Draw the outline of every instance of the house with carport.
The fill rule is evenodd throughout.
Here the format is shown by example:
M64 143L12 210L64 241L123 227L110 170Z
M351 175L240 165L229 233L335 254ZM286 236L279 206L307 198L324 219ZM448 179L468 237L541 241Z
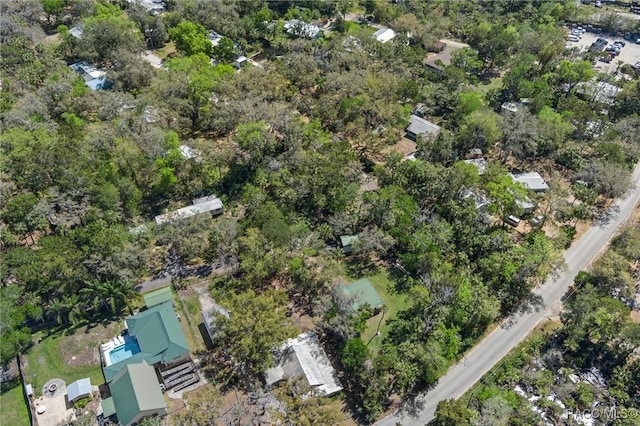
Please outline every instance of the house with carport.
M167 413L162 392L171 389L178 390L197 382L199 378L190 356L190 349L176 313L172 305L172 294L170 290L151 292L146 301L151 307L124 320L126 329L124 333L101 345L100 352L105 380L111 392L111 397L102 401L102 406L105 418L115 415L120 423L125 426L137 423L140 419L151 416L160 416Z
M311 388L313 392L317 392L321 395L330 396L344 389L339 381L336 373L330 362L315 333L311 332L306 332L288 340L280 347L274 351L275 366L266 370L265 375L266 385L271 386L281 381L295 378L302 377Z
M162 390L158 383L155 369L144 361L137 363L127 364L112 379L109 385L112 396L103 402L103 416L109 417L116 413L119 424L123 426L128 426L136 424L144 418L150 417L163 416L167 414L167 405L162 394Z

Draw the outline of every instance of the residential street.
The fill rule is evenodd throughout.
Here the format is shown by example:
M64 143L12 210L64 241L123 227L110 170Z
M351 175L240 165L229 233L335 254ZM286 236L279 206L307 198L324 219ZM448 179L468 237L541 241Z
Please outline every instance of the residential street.
M640 164L634 169L633 180L635 187L624 200L619 200L599 222L595 224L565 253L566 269L555 279L550 279L534 292L544 300L544 306L540 311L517 316L507 321L488 336L466 355L465 359L454 366L441 378L436 386L426 394L419 397L413 414L407 413L396 413L383 419L376 424L380 426L393 426L400 424L407 426L421 426L432 420L439 401L462 396L466 391L496 364L512 349L527 336L534 327L549 316L553 306L560 306L561 300L578 272L588 267L591 261L605 248L615 232L631 214L640 197Z

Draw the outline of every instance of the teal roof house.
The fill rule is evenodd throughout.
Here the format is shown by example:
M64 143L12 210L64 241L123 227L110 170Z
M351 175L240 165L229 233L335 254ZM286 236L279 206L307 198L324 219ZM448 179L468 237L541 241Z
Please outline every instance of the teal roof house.
M126 365L113 379L109 385L112 395L113 405L120 424L124 426L129 426L138 423L142 418L157 416L163 416L167 414L167 405L164 399L154 368L143 361L139 363Z
M125 321L128 333L123 336L118 336L101 346L101 354L103 362L103 372L107 383L111 382L124 366L135 363L139 363L144 360L148 365L171 365L190 360L190 349L185 336L171 302L167 301L135 315L127 317Z

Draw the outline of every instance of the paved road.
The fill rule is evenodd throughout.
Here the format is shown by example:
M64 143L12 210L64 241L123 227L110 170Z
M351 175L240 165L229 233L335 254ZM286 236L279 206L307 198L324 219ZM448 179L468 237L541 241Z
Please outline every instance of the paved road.
M578 272L585 269L590 263L607 245L614 233L629 216L640 198L640 164L634 169L633 180L636 186L625 199L616 202L608 217L608 222L594 225L565 253L566 269L555 279L550 279L534 292L543 298L544 306L540 311L517 316L506 323L511 325L499 327L466 355L466 361L456 364L439 381L436 387L418 398L419 412L412 415L405 413L396 413L381 420L375 425L382 426L393 426L400 424L407 426L422 426L432 419L439 401L460 397L476 382L496 364L513 348L526 337L535 326L549 316L554 305L559 306L562 298Z

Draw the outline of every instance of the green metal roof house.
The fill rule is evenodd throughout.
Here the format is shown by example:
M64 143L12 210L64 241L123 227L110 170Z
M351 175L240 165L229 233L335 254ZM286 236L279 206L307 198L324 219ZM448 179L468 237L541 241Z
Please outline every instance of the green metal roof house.
M185 354L188 354L190 349L187 342L184 334L171 303L166 302L152 308L125 319L128 327L129 334L135 336L140 347L140 351L152 355L145 360L150 364L154 364L161 362L165 364L172 362Z
M139 363L126 365L114 378L109 386L111 391L113 403L120 425L129 426L138 422L143 418L154 416L163 416L167 414L167 405L163 397L154 367L143 361Z
M168 286L143 294L144 301L147 308L151 308L155 306L165 302L169 302L173 303L173 293L170 286Z
M347 285L340 286L336 289L339 295L342 299L350 304L354 311L367 304L371 306L375 311L383 307L384 303L380 296L370 281L366 278L362 278Z
M103 368L103 372L106 382L110 383L117 374L125 367L130 364L140 363L151 355L141 352L132 356L117 363L104 367Z
M111 382L121 370L125 366L143 361L150 365L161 364L173 364L188 360L190 349L171 302L164 302L138 314L130 316L125 319L129 335L135 337L140 351L116 363L104 367L103 372L107 383Z

